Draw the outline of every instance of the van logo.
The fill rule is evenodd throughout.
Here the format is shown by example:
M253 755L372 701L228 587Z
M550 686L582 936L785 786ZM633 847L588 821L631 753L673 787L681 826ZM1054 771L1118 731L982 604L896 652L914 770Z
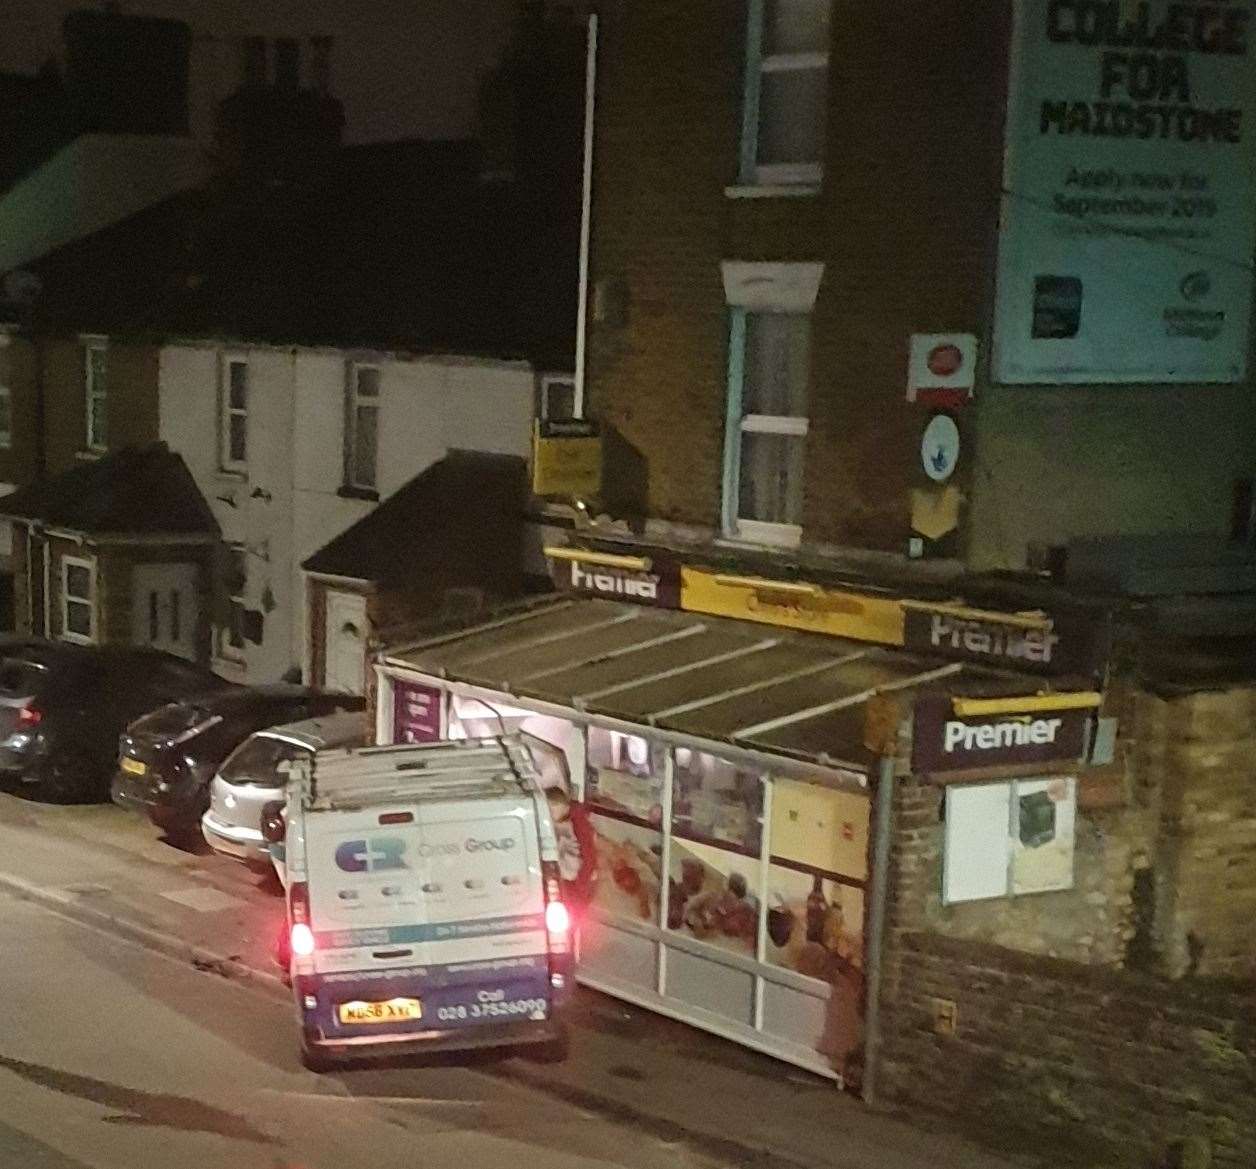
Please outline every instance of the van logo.
M335 862L341 870L352 873L375 872L408 868L402 858L406 848L405 840L397 837L378 836L367 840L352 840L341 843L335 851Z
M479 840L472 838L468 838L464 845L466 852L475 852L487 850L498 851L507 851L514 848L516 843L514 839L510 838Z

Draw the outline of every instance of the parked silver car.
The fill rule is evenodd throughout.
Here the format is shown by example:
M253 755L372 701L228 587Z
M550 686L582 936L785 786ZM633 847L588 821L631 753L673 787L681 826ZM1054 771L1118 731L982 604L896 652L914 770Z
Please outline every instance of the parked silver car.
M210 807L201 820L204 839L217 852L233 857L262 872L270 870L270 859L261 828L263 810L268 803L283 800L293 761L324 748L363 746L366 738L366 718L362 712L339 712L255 732L227 757L212 781Z

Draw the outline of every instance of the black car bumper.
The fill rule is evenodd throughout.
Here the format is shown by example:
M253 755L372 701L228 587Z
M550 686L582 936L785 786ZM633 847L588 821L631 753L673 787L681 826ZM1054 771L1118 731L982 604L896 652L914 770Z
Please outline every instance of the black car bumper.
M45 744L40 734L23 731L15 731L0 741L0 773L12 779L35 780L39 778L39 772L46 755Z

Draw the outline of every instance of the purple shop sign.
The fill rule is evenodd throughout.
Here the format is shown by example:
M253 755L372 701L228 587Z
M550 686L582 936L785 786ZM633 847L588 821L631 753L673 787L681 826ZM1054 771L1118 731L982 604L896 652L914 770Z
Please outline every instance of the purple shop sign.
M443 692L437 688L404 681L394 681L394 702L393 743L406 744L433 742L441 740L441 721Z

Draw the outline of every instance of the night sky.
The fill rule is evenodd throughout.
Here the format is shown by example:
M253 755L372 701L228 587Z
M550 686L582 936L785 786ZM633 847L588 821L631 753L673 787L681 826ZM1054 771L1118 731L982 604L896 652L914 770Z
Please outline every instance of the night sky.
M150 0L134 0L121 6L124 12L184 19L194 32L192 115L194 133L204 134L214 102L231 89L237 77L234 50L219 39L249 35L306 37L325 34L334 38L333 63L334 91L346 106L346 142L368 142L413 137L443 138L465 136L473 131L477 85L484 71L495 64L509 35L515 0L328 0ZM95 6L71 0L3 0L5 32L0 39L0 70L31 72L51 56L60 54L60 23L66 12Z

